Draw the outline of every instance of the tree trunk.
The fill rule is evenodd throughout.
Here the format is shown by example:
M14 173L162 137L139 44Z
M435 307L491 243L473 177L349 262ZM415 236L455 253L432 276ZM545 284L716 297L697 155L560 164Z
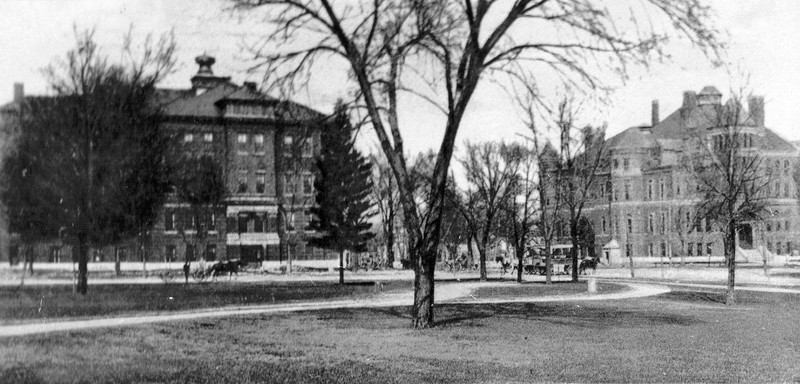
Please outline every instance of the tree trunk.
M121 269L119 253L119 248L115 246L114 248L115 256L115 275L120 277L121 273Z
M394 234L394 226L393 222L394 214L390 212L390 221L387 225L386 237L387 257L387 263L389 268L393 268L393 264L395 260L394 247L394 241L395 243ZM389 207L390 211L393 211L393 208Z
M524 246L522 247L516 247L516 255L518 260L517 281L518 283L522 283L523 268L525 251Z
M86 295L88 288L88 266L89 250L87 236L85 233L79 233L77 238L78 256L78 278L77 291L82 295Z
M726 297L726 305L733 305L735 302L735 252L736 225L735 221L730 221L727 226L726 230L724 243L726 262L728 269L728 275L727 284L728 282Z
M339 283L340 285L344 285L344 250L339 250Z
M478 246L479 258L480 281L487 281L486 260L486 245L479 242L476 242Z
M427 241L416 247L418 257L414 258L415 279L414 284L414 304L412 310L412 326L416 328L429 328L434 326L434 315L433 311L434 297L434 274L437 248L435 242Z
M546 284L548 285L552 284L552 270L551 245L551 240L545 240L545 266Z
M571 252L571 274L572 282L578 282L578 243L578 233L577 228L578 218L570 220L570 230L572 247Z

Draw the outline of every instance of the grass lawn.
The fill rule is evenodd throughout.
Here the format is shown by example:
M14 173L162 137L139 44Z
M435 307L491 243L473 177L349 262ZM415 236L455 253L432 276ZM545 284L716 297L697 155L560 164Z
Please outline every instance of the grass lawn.
M72 287L68 285L9 287L0 287L0 324L7 324L16 322L50 320L63 318L120 315L142 312L155 312L184 310L235 305L266 304L299 300L320 300L376 294L377 289L374 285L353 283L342 286L332 282L302 282L284 283L280 285L252 283L230 283L220 282L204 284L149 284L127 285L90 285L89 292L85 297L72 293ZM411 290L411 283L406 281L381 282L383 292L398 289Z
M800 378L800 332L796 332L800 310L800 297L794 295L740 292L741 305L731 308L721 305L722 292L678 291L656 297L616 301L487 305L445 304L436 306L437 327L425 330L410 330L408 308L329 310L277 315L241 316L0 339L0 381L20 383L58 382L275 383L366 383L553 382L797 382Z

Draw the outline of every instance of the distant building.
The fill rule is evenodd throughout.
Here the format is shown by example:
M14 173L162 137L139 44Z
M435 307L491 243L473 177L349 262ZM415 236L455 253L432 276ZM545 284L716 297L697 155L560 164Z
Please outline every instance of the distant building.
M665 257L723 255L722 233L709 220L695 216L692 207L698 200L694 178L686 167L686 160L695 154L698 134L706 138L710 144L722 128L715 124L717 114L731 109L732 100L724 107L721 102L722 95L715 87L707 86L699 93L688 91L684 93L683 106L660 121L658 101L652 103L652 124L630 128L608 139L605 144L608 155L608 167L599 174L583 214L589 219L596 235L596 252L604 258L609 248L618 248L622 257ZM741 224L736 245L745 250L763 246L771 254L786 255L800 248L800 220L798 216L797 191L792 175L800 153L797 147L764 126L764 103L762 97L751 97L738 120L745 141L762 156L762 169L771 171L771 184L768 190L772 215L763 221ZM568 228L565 220L560 223L559 242L568 242ZM604 250L602 246L612 244Z
M313 234L305 230L308 220L307 210L313 203L313 160L320 150L320 129L328 116L296 103L272 98L258 91L254 83L234 84L229 77L216 76L212 70L215 58L205 55L195 58L200 70L191 79L191 87L186 89L159 89L157 95L164 108L164 132L171 137L172 143L169 154L175 156L210 156L221 164L228 193L227 198L209 218L210 229L205 250L197 250L193 240L195 224L189 212L189 205L172 194L168 197L157 222L150 232L145 250L133 244L119 244L114 255L110 249L98 250L92 259L96 261L111 261L118 257L125 261L145 261L155 262L197 260L202 256L208 261L238 258L250 262L286 263L279 258L278 205L282 197L287 214L287 251L296 262L335 260L338 254L306 246L306 237ZM66 261L61 255L70 250L55 245L56 240L44 241L41 247L51 250L39 250L37 260ZM21 85L15 85L14 101L0 108L0 118L7 120L13 117L24 97ZM277 177L281 177L285 188L278 190ZM279 149L285 161L275 162ZM42 252L52 253L45 259Z

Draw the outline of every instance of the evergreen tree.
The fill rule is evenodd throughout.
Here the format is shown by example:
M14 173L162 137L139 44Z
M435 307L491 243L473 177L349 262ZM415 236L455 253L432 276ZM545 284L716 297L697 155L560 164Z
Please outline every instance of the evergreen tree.
M317 161L317 176L314 184L316 189L315 206L311 211L313 215L310 225L311 229L321 232L321 237L309 239L312 245L339 251L340 284L344 283L343 263L344 251L363 252L367 250L367 241L374 237L374 233L369 232L372 224L367 221L374 214L370 194L372 189L371 174L371 163L354 148L355 136L345 105L338 104L331 122L321 133L321 153Z

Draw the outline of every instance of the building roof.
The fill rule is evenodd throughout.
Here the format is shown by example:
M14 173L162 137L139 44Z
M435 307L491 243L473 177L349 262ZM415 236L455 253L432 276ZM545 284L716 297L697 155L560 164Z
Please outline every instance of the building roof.
M652 148L658 146L658 144L651 134L642 132L641 131L640 127L631 127L607 140L606 144L608 148L613 150L626 149Z

